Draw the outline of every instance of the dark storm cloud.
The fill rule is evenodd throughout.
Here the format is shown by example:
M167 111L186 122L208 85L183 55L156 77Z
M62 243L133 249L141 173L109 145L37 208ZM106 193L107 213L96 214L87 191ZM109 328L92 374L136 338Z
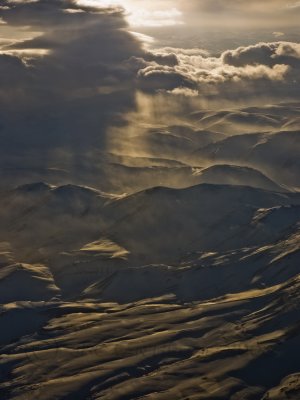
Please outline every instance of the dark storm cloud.
M6 1L0 0L0 17L8 24L18 29L39 32L38 36L28 40L8 44L2 48L0 59L0 112L1 124L0 133L2 149L17 151L36 147L40 149L63 146L80 148L88 146L102 145L105 139L105 129L108 124L120 122L122 113L134 107L134 71L127 66L126 60L133 56L140 57L144 54L139 42L128 32L122 10L115 8L97 8L79 6L74 0L41 0L33 2Z

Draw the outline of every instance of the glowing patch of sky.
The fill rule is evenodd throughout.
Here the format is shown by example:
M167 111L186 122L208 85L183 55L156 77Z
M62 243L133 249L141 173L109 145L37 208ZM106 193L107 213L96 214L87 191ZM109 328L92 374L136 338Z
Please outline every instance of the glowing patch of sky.
M135 27L150 27L171 26L179 24L183 24L181 11L176 8L173 1L157 2L155 1L151 2L142 0L138 1L134 0L78 0L78 4L95 7L112 6L121 6L126 11L129 24Z

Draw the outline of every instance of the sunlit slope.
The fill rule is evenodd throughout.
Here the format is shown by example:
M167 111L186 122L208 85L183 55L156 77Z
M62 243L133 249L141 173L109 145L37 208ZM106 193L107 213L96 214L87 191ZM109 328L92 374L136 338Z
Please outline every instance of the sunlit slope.
M27 336L2 348L1 369L1 390L3 398L20 399L35 398L44 400L56 398L71 399L93 398L98 399L135 399L139 398L160 399L236 399L241 397L247 400L277 399L280 386L282 395L295 399L299 394L299 387L293 376L300 368L299 359L295 350L299 345L299 277L295 278L280 285L268 288L237 293L205 302L195 302L191 304L178 303L170 297L158 298L124 305L91 303L35 304L34 311L39 318L43 329L34 334L34 325ZM25 317L33 303L22 303L12 309L4 307L4 316L10 321ZM48 323L42 322L47 315Z

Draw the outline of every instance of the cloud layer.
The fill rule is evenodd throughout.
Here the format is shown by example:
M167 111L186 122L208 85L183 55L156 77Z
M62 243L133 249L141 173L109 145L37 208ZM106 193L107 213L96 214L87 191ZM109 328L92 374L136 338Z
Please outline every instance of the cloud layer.
M299 44L287 42L275 42L273 43L261 43L254 45L226 51L217 57L213 57L202 50L186 50L171 48L164 48L156 52L157 56L166 58L171 56L178 61L172 65L164 65L156 61L146 61L143 67L138 72L139 85L142 90L152 92L163 90L170 92L195 96L196 93L203 96L219 95L226 96L236 96L265 94L266 96L298 96L300 63L299 62ZM136 60L142 65L141 60Z

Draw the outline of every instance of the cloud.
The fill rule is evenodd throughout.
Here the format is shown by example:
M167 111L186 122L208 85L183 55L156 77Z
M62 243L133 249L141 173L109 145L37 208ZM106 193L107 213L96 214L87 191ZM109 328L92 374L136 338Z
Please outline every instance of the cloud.
M286 34L284 32L276 31L275 31L272 33L274 37L279 38L284 36Z
M287 4L287 8L294 9L300 8L300 2L298 1L296 2Z
M0 16L9 26L19 30L40 32L35 37L21 41L13 41L2 46L0 57L0 113L1 125L0 132L2 151L23 152L36 148L40 151L47 151L51 148L71 148L80 151L86 147L101 146L105 144L106 127L113 123L121 123L121 114L135 107L135 74L125 61L133 56L140 57L144 55L144 51L136 38L128 32L123 12L119 7L95 7L81 5L71 0L6 1L0 0Z
M258 94L264 91L267 96L275 95L280 87L281 94L287 95L292 85L294 89L290 92L295 94L295 89L299 83L298 74L300 66L299 61L299 44L287 42L276 42L272 43L260 43L256 45L243 47L223 52L220 56L214 57L198 49L184 50L168 48L162 48L158 54L176 55L177 63L173 65L165 65L158 60L142 64L138 74L139 87L146 92L152 92L164 90L169 93L195 95L196 91L201 95L205 96L214 93L220 96L227 91L237 94L238 90L242 94L249 93Z
M178 9L173 7L169 9L163 10L152 10L140 8L138 4L131 10L128 20L131 26L154 27L161 27L179 25L184 24L181 20L182 13Z
M300 44L298 43L293 43L284 42L280 43L276 50L276 54L275 58L282 57L288 57L293 58L300 59Z
M199 93L197 90L195 90L183 87L178 87L172 90L168 91L168 93L175 95L189 97L198 97Z
M278 64L296 65L300 66L297 61L300 57L300 44L288 42L275 42L273 43L258 43L258 44L245 47L240 47L234 50L225 51L222 55L222 61L226 64L237 66L254 65L261 64L271 66Z
M177 2L173 0L166 0L162 1L154 0L150 2L146 0L77 0L78 5L97 7L102 7L105 5L114 5L118 6L122 5L126 13L126 18L130 25L136 27L156 27L180 25L183 23L181 19L182 14L180 10L173 5Z

